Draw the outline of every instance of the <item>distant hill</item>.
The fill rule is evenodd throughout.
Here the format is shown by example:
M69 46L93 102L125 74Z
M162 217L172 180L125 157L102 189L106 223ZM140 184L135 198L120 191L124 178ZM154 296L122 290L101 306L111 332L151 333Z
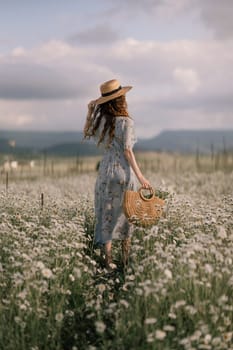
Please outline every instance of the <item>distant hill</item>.
M97 155L102 153L101 148L97 148L93 142L82 142L82 132L47 132L25 131L0 131L0 153L23 154L34 154L46 151L46 154L66 156L74 156L78 155L82 156ZM216 152L222 151L224 148L228 150L233 150L233 130L165 130L158 135L152 138L139 140L135 147L135 151L165 151L170 152L193 153L198 149L200 153L211 153L211 148Z
M211 147L213 147L214 151L222 151L224 147L228 150L233 150L233 130L168 130L162 132L157 136L153 138L145 140L139 140L139 141L136 147L137 150L150 151L165 151L172 152L191 153L196 152L197 148L202 153L211 153Z
M0 130L0 139L10 140L14 140L16 144L16 147L28 147L35 150L39 150L59 144L68 143L80 142L82 139L82 131L70 132L49 132L43 131L39 132L35 131L6 131Z
M47 154L59 156L78 156L76 155L83 156L92 156L99 155L102 153L101 148L97 147L96 146L96 145L90 142L80 142L76 143L68 143L55 145L47 148L46 150Z
M30 149L23 147L18 147L20 148L15 147L15 143L13 141L5 139L0 138L0 154L14 154L21 155L26 154L32 151Z
M96 147L96 145L92 142L82 142L83 136L82 132L47 132L25 131L0 131L0 154L4 154L4 153L17 155L28 154L33 154L44 153L46 150L47 155L66 156L75 156L79 155L84 156L100 155L102 153L101 148ZM13 142L14 147L10 146Z
M11 149L11 145L10 147L9 143L7 139L1 139L0 137L0 150L3 152L9 152Z

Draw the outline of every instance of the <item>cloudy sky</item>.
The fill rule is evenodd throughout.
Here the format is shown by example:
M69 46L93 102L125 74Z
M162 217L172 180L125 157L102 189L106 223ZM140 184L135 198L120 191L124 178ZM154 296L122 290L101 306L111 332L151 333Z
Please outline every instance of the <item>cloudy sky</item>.
M127 94L129 110L135 121L137 136L142 137L151 137L166 129L219 129L233 129L233 0L228 0L71 0L0 0L0 129L53 130L82 130L89 100L99 97L99 86L102 82L114 78L120 79L122 85L132 85L133 89Z

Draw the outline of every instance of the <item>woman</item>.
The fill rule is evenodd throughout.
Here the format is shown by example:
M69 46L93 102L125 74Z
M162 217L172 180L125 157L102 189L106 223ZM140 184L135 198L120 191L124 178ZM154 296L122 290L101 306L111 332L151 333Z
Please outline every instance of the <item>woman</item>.
M152 188L149 182L142 174L137 163L132 149L135 142L134 128L134 124L128 113L125 95L132 87L128 86L122 88L118 80L114 79L103 83L100 87L101 97L96 100L91 101L88 106L88 113L84 129L84 137L93 137L98 139L98 145L103 144L105 149L104 155L99 167L99 170L95 188L95 214L96 218L95 233L95 242L102 246L105 256L105 264L108 269L116 267L112 262L112 256L111 251L113 239L117 239L122 241L122 247L123 265L127 264L130 245L130 238L133 228L124 215L122 207L124 191L127 189L137 190L137 178L143 188Z

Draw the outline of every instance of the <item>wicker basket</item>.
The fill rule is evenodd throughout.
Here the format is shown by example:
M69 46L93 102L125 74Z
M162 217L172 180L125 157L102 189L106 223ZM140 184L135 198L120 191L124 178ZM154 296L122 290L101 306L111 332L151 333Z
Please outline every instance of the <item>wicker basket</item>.
M156 224L163 213L163 209L165 202L162 198L156 197L153 189L150 189L150 198L144 196L143 191L146 189L140 188L137 192L129 190L125 190L124 196L123 207L125 215L130 222L138 226L149 227Z

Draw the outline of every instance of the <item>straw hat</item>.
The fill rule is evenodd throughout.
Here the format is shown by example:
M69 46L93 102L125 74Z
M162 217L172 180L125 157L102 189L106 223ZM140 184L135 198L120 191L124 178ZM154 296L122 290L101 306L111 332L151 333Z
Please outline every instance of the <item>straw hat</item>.
M125 86L123 87L121 86L119 81L115 79L114 79L106 82L101 85L100 86L101 97L100 97L96 100L92 102L95 104L102 104L106 102L116 98L127 93L132 87L133 86Z

